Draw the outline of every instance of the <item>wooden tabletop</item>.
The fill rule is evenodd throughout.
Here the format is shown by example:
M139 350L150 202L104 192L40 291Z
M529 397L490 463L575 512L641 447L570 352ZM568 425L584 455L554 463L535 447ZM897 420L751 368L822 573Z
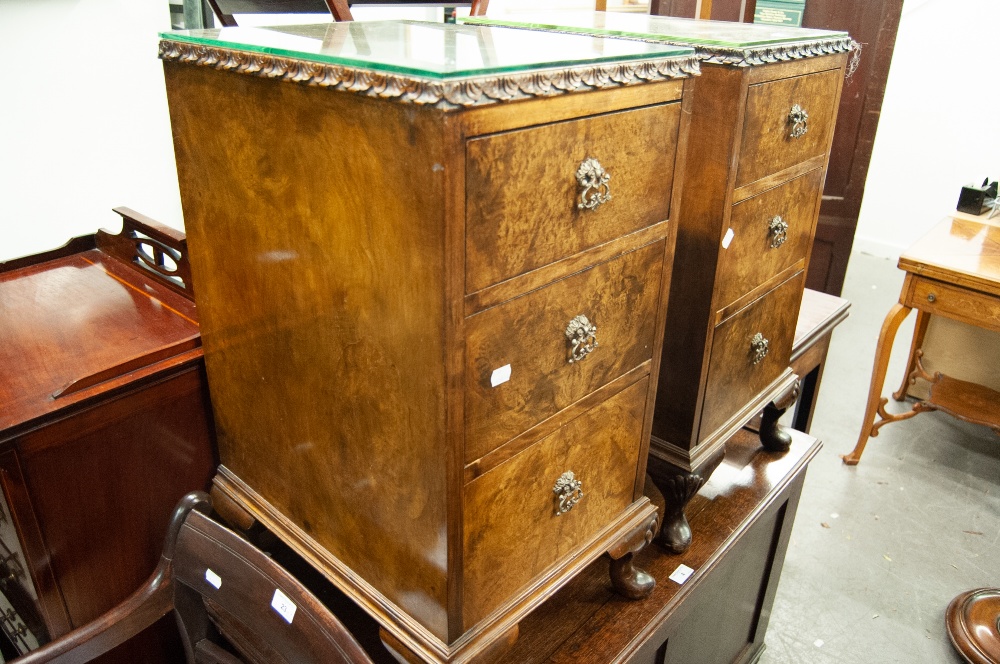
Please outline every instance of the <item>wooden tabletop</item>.
M96 249L0 273L0 364L4 369L4 378L0 383L0 434L10 434L40 417L86 398L91 393L161 359L201 346L194 303Z
M851 304L847 299L806 288L803 293L803 297L795 330L791 357L793 361L807 350L819 339L828 334L848 316Z
M987 219L987 215L977 218L956 215L947 217L936 225L933 229L904 252L898 263L899 268L911 273L1000 296L1000 223L1000 218Z

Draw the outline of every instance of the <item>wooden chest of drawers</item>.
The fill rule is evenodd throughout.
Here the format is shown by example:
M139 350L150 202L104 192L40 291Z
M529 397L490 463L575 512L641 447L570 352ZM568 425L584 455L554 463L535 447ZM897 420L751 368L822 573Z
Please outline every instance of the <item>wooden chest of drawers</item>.
M379 621L386 645L410 661L464 661L502 648L516 638L519 619L596 557L611 552L613 581L626 595L643 596L653 580L631 566L631 556L652 537L657 513L642 491L675 234L671 205L680 182L686 119L681 107L685 78L698 70L690 49L564 36L531 38L512 30L388 22L296 27L269 36L298 39L295 53L239 42L241 33L168 34L161 43L186 225L188 232L222 464L215 493L229 502L229 517L249 516L280 536ZM484 54L487 60L466 72L421 72L412 54L420 38L421 53ZM542 47L559 55L555 61L532 60Z
M850 41L847 34L816 30L596 12L536 12L469 18L469 22L694 45L703 61L702 74L694 84L684 192L677 218L678 234L652 435L649 471L668 502L660 539L673 552L685 551L692 536L682 509L723 458L725 441L771 401L794 399L796 384L788 362L817 218ZM766 446L783 447L788 439L762 435Z
M696 91L688 156L690 184L681 206L678 243L651 447L650 473L669 502L682 507L721 461L728 438L772 401L786 403L797 394L796 377L789 368L791 349L819 208L847 54L813 55L807 46L800 57L756 64L748 52L743 63L714 65L707 61ZM674 552L686 550L691 536L681 507L666 519L661 541ZM763 434L761 439L770 450L784 447L788 440Z

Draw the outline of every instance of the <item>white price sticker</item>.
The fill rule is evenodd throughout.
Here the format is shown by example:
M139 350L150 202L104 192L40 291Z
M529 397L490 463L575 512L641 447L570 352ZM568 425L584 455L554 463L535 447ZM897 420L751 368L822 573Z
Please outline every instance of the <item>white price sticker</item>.
M291 624L297 608L295 604L285 595L278 589L276 589L272 600L271 605L289 624Z
M733 239L735 234L732 228L729 228L726 233L722 241L722 249L728 249Z
M689 578L694 571L693 569L681 563L668 578L681 586Z
M222 582L222 578L212 570L210 568L206 568L205 575L206 581L211 585L217 589L221 587Z
M511 374L511 365L507 364L493 371L490 380L493 388L510 380Z

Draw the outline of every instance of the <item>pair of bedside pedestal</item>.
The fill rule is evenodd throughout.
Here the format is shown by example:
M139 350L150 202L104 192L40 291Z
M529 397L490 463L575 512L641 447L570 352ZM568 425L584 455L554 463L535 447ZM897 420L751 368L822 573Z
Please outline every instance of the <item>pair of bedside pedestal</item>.
M631 562L656 529L657 511L643 494L646 460L690 497L730 434L754 413L744 400L769 401L793 385L788 358L808 246L799 235L811 236L818 201L833 119L823 109L762 119L750 175L727 174L715 224L729 223L739 203L779 188L795 220L786 228L765 221L767 243L799 247L791 260L724 305L702 282L696 324L671 319L701 281L715 283L720 251L707 258L696 242L674 263L691 182L711 184L711 166L694 171L678 211L685 161L697 162L698 99L690 81L704 55L671 44L482 27L387 22L166 34L161 42L182 195L222 464L215 486L232 519L261 521L379 621L385 645L409 661L454 662L493 656L516 640L519 621L599 555L610 553L613 586L629 597L647 596L655 582ZM705 434L674 444L655 430L664 402L691 397L669 379L680 370L663 364L682 334L700 327L702 363L708 388L709 395L730 392L728 354L760 356L763 372L712 412ZM736 98L758 85L768 99L778 93L766 83L793 81L783 95L808 105L838 92L843 54L762 67L722 67ZM846 36L799 33L800 43L768 50L785 59L847 50ZM775 123L782 142L787 132L798 133L791 162L764 158ZM757 341L753 323L779 314L788 326ZM751 331L749 346L713 342ZM742 131L723 129L735 151ZM732 109L719 109L727 127Z
M776 428L777 415L794 401L799 389L790 365L793 336L818 215L850 41L845 33L611 13L553 12L471 17L467 21L693 45L702 60L702 71L693 84L684 191L677 215L678 235L654 417L648 471L667 500L660 540L670 551L683 552L691 542L691 531L684 515L684 506L722 461L727 438L773 401L778 406L765 412L761 439L767 449L786 449L789 439Z

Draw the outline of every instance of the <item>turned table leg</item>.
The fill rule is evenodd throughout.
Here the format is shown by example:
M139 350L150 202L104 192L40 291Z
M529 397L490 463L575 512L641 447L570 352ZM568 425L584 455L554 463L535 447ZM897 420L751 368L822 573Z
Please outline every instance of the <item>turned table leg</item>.
M855 465L859 462L869 437L877 435L877 429L873 426L878 409L894 339L899 326L912 309L897 302L892 308L885 319L879 336L867 404L859 439L854 449L850 454L841 456L846 465Z

